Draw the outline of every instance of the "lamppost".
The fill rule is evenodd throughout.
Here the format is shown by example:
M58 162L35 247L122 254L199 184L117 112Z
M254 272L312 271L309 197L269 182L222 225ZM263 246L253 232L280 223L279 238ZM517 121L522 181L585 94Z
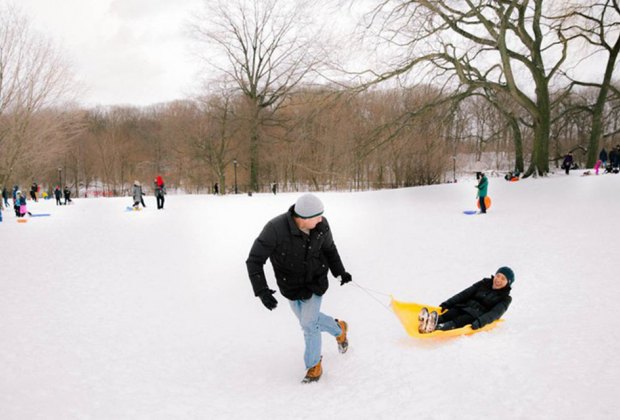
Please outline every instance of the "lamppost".
M453 162L453 182L456 182L456 173L455 175L456 169L455 171L456 165L456 156L452 156Z
M62 176L61 178L62 168L60 167L58 167L59 181L59 188L62 188Z
M238 163L236 159L233 160L234 168L234 186L235 194L239 193L238 192L237 179L237 165Z

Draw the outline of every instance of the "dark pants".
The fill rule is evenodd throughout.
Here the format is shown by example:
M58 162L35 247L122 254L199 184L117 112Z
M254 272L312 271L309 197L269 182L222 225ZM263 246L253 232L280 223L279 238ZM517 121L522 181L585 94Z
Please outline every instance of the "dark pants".
M479 206L480 204L481 213L486 213L486 210L485 197L479 197Z
M162 195L157 195L156 200L157 198L157 208L159 209L163 209L164 207L164 196Z
M449 310L445 313L439 316L438 321L437 330L449 330L463 327L470 324L474 321L475 317L462 310L458 308L454 308Z

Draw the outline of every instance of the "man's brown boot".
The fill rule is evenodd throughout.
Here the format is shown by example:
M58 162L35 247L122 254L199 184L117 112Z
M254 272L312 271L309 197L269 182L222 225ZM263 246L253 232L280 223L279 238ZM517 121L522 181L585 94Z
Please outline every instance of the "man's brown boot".
M338 345L338 349L340 353L345 353L348 349L348 342L347 338L348 324L344 321L335 319L336 323L337 322L340 327L342 331L342 333L337 337L336 338Z
M302 381L302 383L306 383L317 382L320 378L322 374L322 368L321 366L322 356L321 359L315 366L310 368L307 372L306 375Z

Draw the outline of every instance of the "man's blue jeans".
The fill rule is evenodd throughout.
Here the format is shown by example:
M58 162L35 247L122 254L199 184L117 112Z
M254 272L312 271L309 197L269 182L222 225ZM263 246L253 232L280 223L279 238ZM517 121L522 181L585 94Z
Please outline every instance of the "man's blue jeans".
M304 300L289 301L293 311L298 318L304 334L305 344L304 360L307 370L315 365L321 360L321 333L326 332L336 337L340 335L342 331L340 327L333 318L320 312L322 297L315 294L314 293L311 298Z

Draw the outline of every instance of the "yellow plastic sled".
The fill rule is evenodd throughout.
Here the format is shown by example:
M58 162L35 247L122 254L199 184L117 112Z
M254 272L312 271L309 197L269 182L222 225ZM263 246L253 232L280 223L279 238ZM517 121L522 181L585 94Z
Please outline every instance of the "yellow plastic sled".
M451 337L463 335L470 335L479 332L489 330L493 328L504 320L499 319L477 330L473 330L470 325L460 328L447 331L442 331L438 330L427 334L421 334L418 330L419 323L418 319L418 315L421 309L425 307L430 311L436 311L441 314L441 308L433 306L420 304L411 302L405 302L397 301L392 296L391 303L392 309L401 322L408 334L415 338L438 338Z

